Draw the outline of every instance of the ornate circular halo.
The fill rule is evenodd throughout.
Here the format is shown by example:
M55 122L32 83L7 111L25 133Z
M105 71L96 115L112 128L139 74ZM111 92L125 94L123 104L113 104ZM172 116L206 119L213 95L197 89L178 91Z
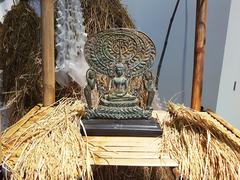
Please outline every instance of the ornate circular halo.
M117 63L123 63L126 67L126 72L130 72L131 77L140 76L147 70L150 69L155 59L156 54L156 50L153 42L147 35L142 32L133 29L119 28L111 29L100 32L86 41L84 52L86 61L88 62L89 66L93 69L98 73L103 74L109 76L109 72L113 72L112 71Z

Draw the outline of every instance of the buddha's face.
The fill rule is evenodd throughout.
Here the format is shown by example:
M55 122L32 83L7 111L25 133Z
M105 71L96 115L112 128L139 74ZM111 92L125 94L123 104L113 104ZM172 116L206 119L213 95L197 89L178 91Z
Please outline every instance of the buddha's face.
M116 67L116 73L118 77L122 76L124 72L124 69L121 67Z
M145 75L145 79L148 80L150 80L151 79L151 75L148 71Z
M89 77L90 79L94 79L96 76L94 72L92 71L89 72Z

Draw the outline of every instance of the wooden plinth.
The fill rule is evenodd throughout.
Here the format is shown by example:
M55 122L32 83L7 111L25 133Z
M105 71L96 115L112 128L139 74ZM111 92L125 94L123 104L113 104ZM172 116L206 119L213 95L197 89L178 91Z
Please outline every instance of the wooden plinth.
M92 165L99 165L122 166L141 166L164 167L178 167L178 163L172 159L166 154L161 153L162 148L161 143L162 145L162 140L161 136L143 137L145 136L111 136L83 136L84 140L88 143L91 155L92 155L91 160ZM165 118L169 118L169 114L165 111L153 111L152 115L154 119L157 118L159 123L163 122Z
M123 166L144 166L167 167L176 167L178 166L177 162L169 157L168 155L164 154L164 155L160 153L161 147L161 138L157 137L122 137L116 136L118 137L108 136L89 136L83 138L87 142L92 155L92 165L100 165Z

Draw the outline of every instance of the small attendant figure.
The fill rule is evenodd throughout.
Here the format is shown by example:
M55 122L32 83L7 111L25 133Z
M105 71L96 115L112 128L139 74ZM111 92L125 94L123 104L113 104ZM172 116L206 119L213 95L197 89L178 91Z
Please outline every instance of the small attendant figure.
M96 82L96 75L95 71L94 71L91 69L89 69L86 74L87 84L84 89L84 93L87 103L89 109L92 109L92 104L91 91L95 88Z
M150 70L146 72L145 72L143 80L144 82L144 88L146 89L147 93L147 98L146 109L151 110L152 110L152 107L151 106L154 98L155 92L154 79L151 71Z

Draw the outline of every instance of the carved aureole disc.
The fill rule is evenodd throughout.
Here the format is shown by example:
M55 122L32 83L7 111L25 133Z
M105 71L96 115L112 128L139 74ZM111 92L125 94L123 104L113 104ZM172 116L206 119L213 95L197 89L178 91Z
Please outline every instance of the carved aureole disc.
M129 72L131 74L127 74L131 77L140 76L147 70L150 69L152 65L156 55L156 50L154 44L148 36L141 32L133 29L118 28L120 29L114 29L106 30L97 34L86 42L84 51L86 60L91 68L95 70L97 73L104 74L111 77L114 70L114 66L119 62L123 63L126 67L126 72Z

